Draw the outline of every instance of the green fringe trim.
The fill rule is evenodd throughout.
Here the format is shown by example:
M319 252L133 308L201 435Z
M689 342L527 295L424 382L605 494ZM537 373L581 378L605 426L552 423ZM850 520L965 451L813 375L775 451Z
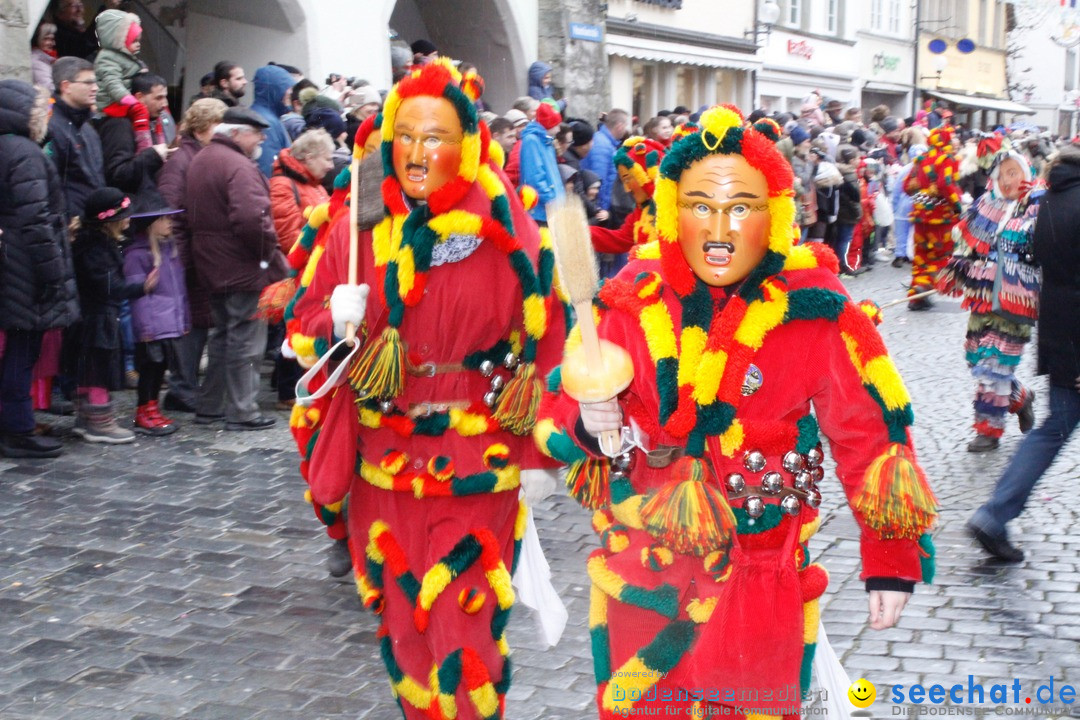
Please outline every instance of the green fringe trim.
M629 479L624 477L624 478L613 480L610 484L611 504L618 504L625 501L636 494L636 493Z
M811 689L813 660L816 652L816 643L804 644L804 653L801 664L800 673L800 693L801 697L804 701L809 699Z
M789 291L788 296L788 308L783 321L825 319L833 322L837 321L847 302L847 298L837 292L821 288L808 288Z
M764 514L756 519L751 519L743 508L732 508L736 519L738 535L752 535L766 532L777 527L784 518L778 504L766 504Z
M598 685L609 681L611 676L610 642L607 624L590 628L591 649L592 653L594 675Z
M650 590L626 583L616 599L621 602L644 609L653 611L668 618L673 619L679 614L679 592L673 585L664 584Z
M661 630L650 644L638 652L637 656L646 667L657 673L666 673L671 671L678 663L694 643L696 632L695 623L688 620L674 621Z
M932 584L936 573L936 550L932 536L928 533L924 533L919 540L919 547L926 554L920 558L922 578L923 582L927 584Z
M914 414L909 401L903 408L895 410L888 410L877 388L871 384L864 383L864 387L881 409L884 421L887 426L889 441L895 443L907 444L907 428L914 423Z
M802 454L806 454L820 443L819 425L813 415L808 414L797 420L796 425L799 433L796 443L796 451Z

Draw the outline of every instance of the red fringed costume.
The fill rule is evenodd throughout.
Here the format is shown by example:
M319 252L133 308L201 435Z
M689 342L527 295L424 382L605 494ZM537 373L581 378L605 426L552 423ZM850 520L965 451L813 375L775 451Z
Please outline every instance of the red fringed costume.
M406 719L502 718L510 675L504 631L513 599L511 577L526 516L518 495L522 471L551 463L536 450L530 436L541 389L538 377L558 362L564 331L560 305L551 298L552 257L503 175L488 156L489 135L451 64L440 60L415 71L391 90L382 119L385 218L371 231L360 232L359 282L371 285L361 336L365 343L346 384L337 387L315 436L307 474L315 506L335 506L348 496L346 514L358 590L365 605L382 617L378 634L393 693ZM459 175L431 193L426 204L410 203L391 166L395 114L403 103L416 96L444 98L452 103L463 129ZM302 335L332 343L333 324L327 301L336 285L348 283L349 221L346 216L335 221L310 286L294 307Z
M953 251L952 228L959 219L961 211L960 190L957 177L958 165L952 145L953 129L943 125L931 130L928 141L929 150L914 161L914 165L904 184L904 191L913 197L914 205L910 217L914 230L914 256L912 264L912 281L908 292L909 296L933 289L936 276L946 265Z
M535 435L541 448L568 466L567 483L571 494L592 511L601 546L587 561L592 585L590 621L599 717L605 720L648 712L674 718L747 712L794 716L809 685L819 623L818 600L828 583L825 568L810 561L807 544L818 528L821 493L845 492L861 530L862 576L873 589L907 589L930 576L933 550L928 533L937 504L915 460L907 430L913 418L907 393L868 314L852 302L836 278L837 259L820 244L792 247L795 214L791 169L774 147L775 128L767 123L744 129L741 114L724 106L705 112L702 132L674 143L663 163L655 195L659 238L605 285L598 300L600 336L628 350L636 372L632 383L618 398L626 423L641 428L643 445L609 461L582 428L578 404L562 391L560 372L552 373ZM712 288L696 277L680 250L677 219L678 177L708 154L740 154L768 179L769 245L764 258L741 284ZM840 483L824 477L819 430L829 441ZM576 328L567 345L581 340Z

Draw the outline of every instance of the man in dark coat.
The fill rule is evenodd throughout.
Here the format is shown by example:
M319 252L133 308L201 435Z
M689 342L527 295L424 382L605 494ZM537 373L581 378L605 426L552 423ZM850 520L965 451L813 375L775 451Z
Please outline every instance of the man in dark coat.
M68 219L81 216L87 196L95 190L106 186L103 154L100 138L90 120L97 93L97 86L93 65L88 61L74 57L62 57L57 60L52 69L56 92L52 115L49 121L50 141L45 149L57 168L66 201L66 210Z
M0 371L0 453L8 457L57 457L63 446L53 438L34 435L35 423L30 392L32 371L40 351L43 330L67 325L76 319L78 310L64 291L65 281L72 277L72 265L65 234L64 202L57 172L38 145L47 132L46 103L33 86L18 80L1 80L0 89L0 240L3 244L3 261L0 265L0 325L7 336Z
M156 176L168 154L164 138L160 136L153 137L154 145L137 153L134 129L131 121L126 117L115 117L103 116L95 120L105 160L105 178L108 185L121 190L131 197L133 201L147 202L151 199L157 200ZM167 106L166 81L158 76L146 73L135 76L132 82L132 94L148 108L152 132L159 125L156 121Z
M1026 435L997 484L989 500L968 521L968 530L989 554L1005 561L1020 562L1025 554L1009 542L1006 524L1020 515L1036 484L1067 442L1080 421L1080 302L1080 237L1075 230L1080 224L1080 147L1065 146L1051 163L1047 193L1041 198L1033 239L1036 258L1042 269L1038 325L1038 373L1049 375L1050 395L1050 414L1040 427Z
M274 425L274 419L260 415L256 399L258 388L258 367L265 349L267 328L265 321L255 317L260 293L267 284L284 277L286 266L271 219L268 182L254 162L269 124L258 114L244 107L229 108L211 143L193 158L188 170L185 202L192 239L192 254L196 272L210 292L213 327L209 339L209 367L200 394L196 423L208 424L225 418L229 430L260 430Z

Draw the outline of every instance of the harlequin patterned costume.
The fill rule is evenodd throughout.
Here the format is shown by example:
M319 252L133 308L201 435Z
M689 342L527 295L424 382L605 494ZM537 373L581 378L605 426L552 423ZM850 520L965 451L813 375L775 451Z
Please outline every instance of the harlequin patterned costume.
M322 421L309 466L310 491L316 504L330 507L348 497L347 520L358 591L364 604L382 618L378 635L394 695L406 718L501 718L510 674L504 630L514 596L510 581L526 516L518 492L522 471L548 463L529 438L542 389L538 375L555 365L565 332L559 303L551 301L552 258L502 173L488 158L489 132L478 119L473 101L458 88L458 72L445 60L419 68L395 86L386 100L381 128L386 216L373 230L360 232L359 282L372 286L363 325L364 351L351 371L351 386L340 385ZM410 205L392 169L393 120L403 100L418 96L443 97L454 105L464 132L458 176L430 194L427 204ZM343 218L332 226L322 259L295 310L303 335L331 339L333 323L327 305L334 287L347 282L349 225Z
M997 181L1001 160L1010 158L1018 162L1026 177L1033 180L1034 175L1025 157L1007 148L998 153L988 189L968 211L958 225L960 238L955 253L938 279L937 286L942 293L963 296L962 307L971 311L964 348L975 383L974 428L978 434L998 438L1003 434L1007 414L1018 412L1030 393L1014 375L1037 318L1040 272L1033 259L1032 240L1042 189L1035 189L1015 202L1003 197Z
M819 244L793 247L795 210L790 167L774 146L775 126L760 124L744 129L739 112L722 106L704 113L701 133L675 143L663 162L655 194L659 238L602 288L596 308L600 335L630 352L636 377L619 399L625 416L643 430L647 452L637 448L609 462L583 433L577 403L561 391L560 372L551 374L535 437L544 450L566 465L569 492L594 513L593 524L602 544L587 561L592 585L590 623L600 719L615 718L650 708L666 716L689 717L739 706L769 715L795 714L809 685L818 627L818 599L827 585L827 572L808 557L807 543L818 527L821 491L846 492L861 530L862 575L876 589L906 589L930 577L932 547L928 533L937 505L916 462L908 434L912 413L908 395L869 316L851 301L836 278L837 259ZM696 277L680 250L676 207L679 176L689 165L711 153L741 154L768 179L771 220L768 254L739 287L711 288ZM831 443L841 487L830 487L824 476L818 426ZM576 328L567 344L581 342Z
M951 231L961 212L960 191L957 181L958 165L952 145L953 129L943 125L931 130L928 141L929 148L927 152L915 159L913 167L904 183L904 191L913 197L913 209L910 217L914 230L914 251L911 286L908 295L914 295L932 289L936 276L944 267L952 253L953 245Z
M596 251L602 253L620 254L629 252L634 247L643 245L655 239L655 205L652 198L659 166L666 149L655 141L638 136L633 136L624 141L614 155L613 161L616 166L626 168L649 198L636 206L617 230L595 226L590 228L593 244Z

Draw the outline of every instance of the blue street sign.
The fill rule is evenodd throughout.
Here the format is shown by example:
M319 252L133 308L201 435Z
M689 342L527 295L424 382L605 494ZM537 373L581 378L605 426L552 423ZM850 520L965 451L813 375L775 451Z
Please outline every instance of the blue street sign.
M584 23L572 22L569 25L570 37L573 39L583 40L593 42L601 42L603 38L603 31L601 26Z

